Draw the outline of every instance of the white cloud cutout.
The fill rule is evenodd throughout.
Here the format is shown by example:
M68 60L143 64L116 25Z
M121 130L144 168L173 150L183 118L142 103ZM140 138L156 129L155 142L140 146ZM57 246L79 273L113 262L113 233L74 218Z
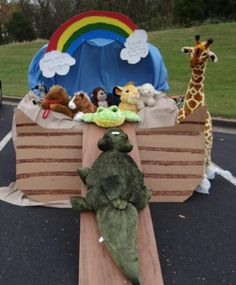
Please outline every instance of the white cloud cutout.
M70 66L74 65L77 61L67 53L64 53L57 50L52 50L54 51L47 52L39 62L39 66L41 70L44 77L49 78L56 76L54 75L56 74L61 75L65 75L69 72L70 68Z
M145 58L148 55L149 51L149 47L147 41L148 37L146 31L144 30L135 30L127 39L124 45L126 47L121 50L120 56L122 60L126 60L131 64L135 64L141 60L141 58Z

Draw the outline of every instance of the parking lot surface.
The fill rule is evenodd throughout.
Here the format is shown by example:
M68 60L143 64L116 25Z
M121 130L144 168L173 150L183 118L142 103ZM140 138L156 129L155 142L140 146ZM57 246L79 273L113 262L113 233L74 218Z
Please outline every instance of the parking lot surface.
M232 285L236 284L236 209L235 205L236 197L236 186L217 174L210 190L210 196L196 193L184 203L156 203L150 204L153 223L164 281L166 285L219 285L223 284ZM40 207L19 207L0 201L0 285L78 285L79 239L80 224L79 214L71 209L56 209ZM218 133L214 133L213 162L222 168L231 171L234 176L236 175L236 136L232 134ZM9 141L0 152L0 186L5 186L15 180L15 153L12 141ZM3 105L0 109L0 140L4 139L11 129L12 118L14 110L13 106Z

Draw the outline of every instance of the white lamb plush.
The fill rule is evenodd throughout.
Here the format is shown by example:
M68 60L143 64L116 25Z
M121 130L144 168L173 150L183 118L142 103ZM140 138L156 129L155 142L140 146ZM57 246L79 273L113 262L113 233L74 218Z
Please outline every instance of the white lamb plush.
M147 106L151 107L155 105L156 100L158 96L161 92L160 92L156 90L155 89L153 85L149 83L146 83L141 86L138 86L138 88L140 95L138 106L138 108L139 110Z

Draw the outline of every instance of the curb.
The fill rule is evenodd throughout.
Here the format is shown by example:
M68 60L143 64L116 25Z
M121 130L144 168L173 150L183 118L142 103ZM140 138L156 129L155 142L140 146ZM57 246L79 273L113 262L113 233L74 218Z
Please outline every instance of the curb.
M220 127L231 128L235 128L236 130L236 119L228 119L219 117L213 117L212 120L213 127ZM4 96L2 98L2 103L5 104L9 103L12 104L18 104L22 99L22 97Z
M18 103L24 98L22 97L8 96L3 96L2 99L3 103L7 102Z
M19 103L23 98L21 97L5 96L3 96L2 99L2 105L10 105L17 106Z
M220 127L235 128L236 130L236 120L234 119L229 119L223 118L213 117L212 120L213 127Z

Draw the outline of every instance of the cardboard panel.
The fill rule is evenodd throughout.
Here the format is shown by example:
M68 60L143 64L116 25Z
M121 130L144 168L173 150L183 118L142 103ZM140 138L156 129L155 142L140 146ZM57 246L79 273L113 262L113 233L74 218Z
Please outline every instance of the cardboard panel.
M29 119L23 112L17 109L15 113L16 127L16 186L25 194L34 200L42 202L68 199L72 195L80 195L81 181L76 170L82 163L82 131L75 129L61 129L59 130L42 128Z
M185 160L190 162L193 161L199 161L203 159L204 155L204 151L203 149L199 149L200 152L199 153L195 153L194 150L190 151L192 150L178 151L178 152L170 150L171 151L165 150L167 151L162 151L156 150L158 151L153 151L152 149L142 150L139 147L139 151L141 159L141 163L144 161L150 160L150 161L154 160L159 161L183 161L183 152L184 154ZM198 151L198 149L195 150Z
M59 162L57 158L55 162L47 161L51 159L46 159L46 162L37 162L41 160L37 159L30 159L31 162L20 162L23 161L28 161L27 159L25 160L18 160L16 166L18 175L22 173L28 173L41 172L43 168L45 172L56 171L61 172L65 170L65 163L66 165L66 171L74 171L79 168L80 168L82 164L80 160L80 162L75 161L75 162L69 160L61 159L63 160Z
M47 176L42 175L34 176L34 173L27 176L17 176L17 184L16 182L17 187L23 191L28 190L36 191L37 189L54 190L60 189L66 191L67 191L68 188L68 192L72 189L76 190L81 189L81 183L82 183L79 176L78 176L76 172L71 172L70 175L64 176L60 175L60 176L53 175L53 173L48 173ZM52 192L51 200L53 201L53 194Z
M154 147L177 148L189 148L190 146L194 149L198 149L199 147L198 139L199 137L199 132L195 135L177 135L175 134L161 135L161 131L159 134L155 132L151 132L151 133L147 131L143 131L141 136L138 131L137 133L137 137L138 143L140 147L144 147L146 146L150 148Z
M169 173L172 173L174 175L188 174L191 175L197 173L201 173L203 165L201 161L201 165L163 165L148 165L144 164L142 165L143 169L143 172L146 174L155 174L157 173L161 175L169 175Z
M82 149L82 137L81 135L75 136L70 135L66 136L66 135L57 137L56 135L52 136L35 136L37 135L31 136L27 134L24 134L24 136L17 136L17 147L21 145L21 148L26 147L24 148L28 147L29 149L33 147L35 148L39 148L44 149L44 146L50 146L60 148L69 148Z
M17 148L17 161L23 160L24 159L33 160L39 158L45 159L45 163L46 163L46 159L80 159L81 161L82 155L82 150L59 149L55 148L45 149L31 149L23 148L25 149Z
M193 192L202 180L204 172L204 134L203 132L206 108L200 108L197 112L187 117L183 124L176 125L175 127L152 129L137 129L136 131L142 166L146 185L153 191L152 202L182 202L191 196Z
M46 203L50 201L52 201L52 195L47 195L42 194L38 195L32 195L31 199L35 201L40 201ZM68 200L68 198L69 196L74 195L80 195L81 192L79 191L76 192L70 192L72 193L68 196L68 194L62 195L58 195L54 193L53 196L53 201L59 201L57 202L64 201Z

